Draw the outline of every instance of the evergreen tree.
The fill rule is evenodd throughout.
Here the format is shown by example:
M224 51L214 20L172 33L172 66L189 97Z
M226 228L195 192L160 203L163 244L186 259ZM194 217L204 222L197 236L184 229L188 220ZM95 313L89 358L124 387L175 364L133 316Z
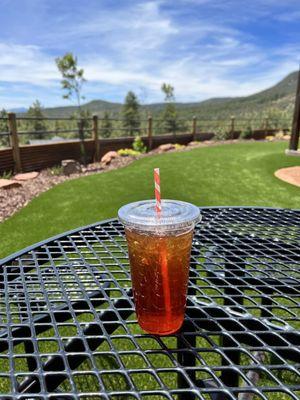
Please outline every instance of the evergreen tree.
M27 122L27 130L30 131L36 132L36 134L30 134L29 137L35 139L45 139L47 135L46 136L45 132L47 129L47 125L45 119L44 121L45 116L42 110L42 106L38 99L29 107L29 108L26 115L30 117L35 119L29 120Z
M179 127L178 120L178 116L177 111L175 105L174 87L169 84L163 83L161 89L165 96L165 105L162 118L164 122L164 128L167 133L171 132L175 135Z
M130 136L134 136L135 133L139 133L140 123L139 107L140 107L137 97L132 91L129 91L126 96L125 101L122 112L124 120L124 128L125 126L127 132Z
M105 138L109 138L111 136L112 132L112 122L111 122L109 113L106 111L104 113L101 125L101 136Z
M9 129L7 117L7 113L5 109L3 109L0 111L0 128L0 132L3 133L9 132ZM7 135L1 135L0 138L0 147L5 147L9 145L9 139ZM3 119L1 119L1 118L5 118Z
M56 135L59 135L59 131L63 128L61 128L61 124L59 120L55 120L54 123L54 130L56 133Z

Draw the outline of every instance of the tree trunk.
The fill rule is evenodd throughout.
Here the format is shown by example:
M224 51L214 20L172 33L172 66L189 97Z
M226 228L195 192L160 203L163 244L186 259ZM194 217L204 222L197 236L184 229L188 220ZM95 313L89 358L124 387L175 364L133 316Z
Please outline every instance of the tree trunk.
M87 165L87 161L85 145L84 138L84 123L83 119L79 119L81 120L78 123L78 128L80 143L80 147L81 163L86 166Z

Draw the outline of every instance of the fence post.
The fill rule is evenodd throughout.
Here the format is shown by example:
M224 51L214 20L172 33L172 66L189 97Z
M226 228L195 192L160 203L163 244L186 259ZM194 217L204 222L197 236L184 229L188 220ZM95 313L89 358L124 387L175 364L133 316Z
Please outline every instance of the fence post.
M153 145L153 141L152 134L153 134L152 127L152 117L150 114L148 117L148 125L147 129L148 139L148 149L151 150Z
M192 127L192 133L193 139L191 140L195 141L196 140L197 126L197 120L196 116L193 116Z
M97 115L93 115L92 119L93 121L93 136L94 144L95 148L94 161L99 161L99 149L100 151L98 132L98 117Z
M267 136L268 135L269 123L269 118L267 118L269 117L265 118L265 135Z
M230 130L231 138L234 139L235 125L235 117L233 116L231 116Z
M293 118L291 130L291 136L289 144L289 150L292 150L297 151L298 149L299 140L300 132L300 70L299 68L297 86L294 107Z
M8 116L8 121L10 137L10 141L12 149L14 162L14 171L17 172L21 172L22 168L21 163L21 159L19 145L18 135L17 131L16 114L9 111Z
M81 161L85 166L87 163L86 150L85 146L84 129L84 120L82 117L78 122L78 131L80 143L80 151Z

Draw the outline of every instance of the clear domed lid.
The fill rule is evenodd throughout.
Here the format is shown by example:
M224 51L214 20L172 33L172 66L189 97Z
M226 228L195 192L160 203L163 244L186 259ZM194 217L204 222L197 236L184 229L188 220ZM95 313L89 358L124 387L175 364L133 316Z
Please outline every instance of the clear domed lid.
M194 227L201 219L199 208L190 203L174 200L162 200L161 203L162 209L160 213L157 213L155 200L145 200L128 204L120 208L118 212L119 219L125 226L148 231L167 231Z

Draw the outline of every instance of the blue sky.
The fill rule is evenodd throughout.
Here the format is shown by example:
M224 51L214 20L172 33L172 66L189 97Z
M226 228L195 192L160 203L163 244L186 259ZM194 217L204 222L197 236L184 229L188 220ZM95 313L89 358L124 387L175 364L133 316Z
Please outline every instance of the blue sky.
M122 102L128 90L134 90L144 103L164 100L159 88L163 82L171 83L175 88L175 93L177 101L196 101L214 97L247 95L268 87L298 67L300 56L300 5L299 0L183 0L31 0L0 0L0 108L27 107L37 98L44 106L67 105L67 101L62 99L59 74L54 63L55 58L70 50L78 56L79 65L83 67L88 81L83 90L87 100L100 99Z

